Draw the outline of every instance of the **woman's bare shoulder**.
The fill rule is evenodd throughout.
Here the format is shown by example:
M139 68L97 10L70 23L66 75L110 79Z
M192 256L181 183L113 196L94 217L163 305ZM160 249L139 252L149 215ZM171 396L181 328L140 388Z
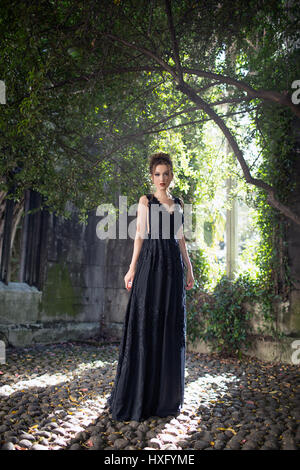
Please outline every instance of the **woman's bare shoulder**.
M149 201L146 195L142 195L139 200L139 204L144 204L142 205L148 206L148 203Z

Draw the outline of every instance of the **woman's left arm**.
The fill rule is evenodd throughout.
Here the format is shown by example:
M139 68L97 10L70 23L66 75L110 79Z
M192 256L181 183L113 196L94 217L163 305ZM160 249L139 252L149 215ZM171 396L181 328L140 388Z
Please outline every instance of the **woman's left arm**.
M192 288L194 284L193 268L188 254L186 243L183 231L183 223L182 223L179 230L177 234L179 242L179 245L183 260L184 264L187 269L186 289L188 290ZM183 203L181 199L181 206L183 210Z
M182 235L180 239L179 237L179 245L182 256L184 263L185 267L189 270L189 268L192 272L192 267L190 259L187 251L186 242L183 234L180 235Z
M182 236L179 240L179 245L183 260L184 264L187 269L186 284L186 289L188 290L192 288L194 284L194 279L192 266L187 250L185 239L183 233Z

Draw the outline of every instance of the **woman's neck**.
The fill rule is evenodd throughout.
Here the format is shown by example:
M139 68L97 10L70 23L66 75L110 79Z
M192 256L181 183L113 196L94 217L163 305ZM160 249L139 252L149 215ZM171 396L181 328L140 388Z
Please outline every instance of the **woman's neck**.
M172 196L165 191L166 190L160 190L162 191L157 191L156 194L154 192L154 196L160 199L161 200L166 200L170 199L170 196Z

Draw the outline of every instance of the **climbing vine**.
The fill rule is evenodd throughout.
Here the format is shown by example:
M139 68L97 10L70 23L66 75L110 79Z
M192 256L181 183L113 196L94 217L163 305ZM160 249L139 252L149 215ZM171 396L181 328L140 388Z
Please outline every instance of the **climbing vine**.
M250 347L254 332L251 320L253 310L248 307L259 303L263 326L261 334L279 338L283 334L276 328L276 314L275 303L287 300L292 282L288 261L286 233L288 221L267 203L266 193L259 191L247 194L247 203L256 209L256 224L260 233L260 241L255 258L255 263L259 269L255 274L248 272L239 274L234 280L229 279L224 272L220 274L219 280L213 290L209 290L209 268L203 251L197 256L193 254L192 262L196 281L195 289L187 293L187 332L189 340L193 342L200 339L208 343L213 350L222 354L239 355ZM284 110L275 114L270 107L262 107L254 118L258 123L256 137L263 159L257 170L257 176L262 177L276 188L279 200L289 205L295 186L293 175L296 154L292 132L292 122L290 114Z
M296 183L293 177L294 166L297 153L294 147L295 143L292 134L292 120L290 114L284 110L275 114L271 112L272 108L264 107L261 111L261 116L258 117L260 123L258 141L262 149L263 162L259 169L259 174L262 175L276 187L278 199L288 205L291 199ZM256 258L256 262L260 269L261 274L259 278L260 284L271 293L286 299L290 288L291 282L286 249L286 230L291 221L287 220L267 203L265 194L261 191L254 201L257 211L257 223L261 236L261 243ZM267 118L262 120L262 113Z

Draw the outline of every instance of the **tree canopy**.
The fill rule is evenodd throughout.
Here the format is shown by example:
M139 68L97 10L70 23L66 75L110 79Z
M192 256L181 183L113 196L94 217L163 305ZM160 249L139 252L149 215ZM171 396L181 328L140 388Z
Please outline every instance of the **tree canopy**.
M193 175L197 174L196 147L201 148L202 126L210 119L224 134L240 167L240 177L266 195L268 203L299 225L300 218L278 195L275 186L262 175L259 162L244 151L246 142L262 140L261 129L270 117L265 108L275 115L284 113L285 118L291 121L300 117L300 106L292 101L292 84L300 75L299 46L299 10L294 2L274 1L220 1L150 0L54 1L29 2L21 1L1 2L1 78L6 83L7 103L2 105L0 142L1 154L1 191L7 191L13 186L15 197L21 198L24 188L34 188L42 193L49 208L63 214L66 201L72 200L83 212L95 208L104 198L108 203L116 192L125 192L134 199L148 183L147 155L162 144L174 151L180 189L187 194L193 187ZM232 116L247 116L250 124L246 132L240 134L237 120ZM161 136L176 136L180 130L183 146L177 145L176 139L164 144ZM186 161L185 152L192 148Z

